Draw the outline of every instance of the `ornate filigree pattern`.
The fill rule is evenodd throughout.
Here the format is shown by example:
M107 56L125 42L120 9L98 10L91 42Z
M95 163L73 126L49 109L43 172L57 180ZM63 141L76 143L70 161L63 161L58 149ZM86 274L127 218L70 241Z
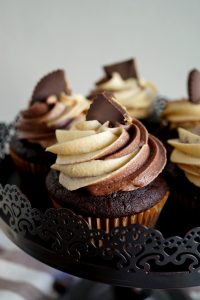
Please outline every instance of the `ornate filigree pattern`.
M19 117L19 115L17 115L13 122L9 123L10 124L0 123L0 160L5 158L5 155L8 154L8 145L12 137L15 133L15 124L17 120Z
M9 138L10 134L10 130L11 126L7 126L6 124L2 123L0 123L0 159L3 159L5 156L7 152L7 145Z
M165 239L160 232L154 229L146 228L140 225L132 225L125 227L113 229L109 234L102 230L90 229L86 221L81 217L66 209L47 209L44 214L37 209L32 208L29 201L15 185L7 185L3 188L0 184L0 216L12 229L12 230L26 238L31 239L44 246L60 257L70 258L72 261L89 262L95 262L96 265L105 265L111 269L121 272L149 274L155 272L167 272L171 271L182 272L198 272L200 268L200 229L199 227L192 230L183 238L175 236Z
M63 256L69 256L73 258L77 261L81 259L81 256L89 251L90 237L90 233L88 225L85 220L75 214L69 210L62 208L64 209L48 209L43 216L42 219L41 225L38 229L38 233L41 238L48 242L51 241L51 249L56 252Z
M13 185L5 185L5 188L0 184L0 215L6 222L16 233L20 233L24 236L27 234L31 234L33 235L37 233L37 227L41 224L42 216L41 212L37 209L31 208L31 205L29 201L20 191L17 186Z

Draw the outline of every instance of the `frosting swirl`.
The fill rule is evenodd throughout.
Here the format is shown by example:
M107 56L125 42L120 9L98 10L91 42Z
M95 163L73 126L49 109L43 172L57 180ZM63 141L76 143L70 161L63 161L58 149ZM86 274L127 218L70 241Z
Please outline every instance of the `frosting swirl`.
M72 95L72 96L62 93L60 97L53 95L49 96L46 101L33 103L27 110L21 112L19 119L16 124L17 134L18 139L25 139L31 142L40 144L44 147L51 145L56 142L55 131L56 128L68 128L72 126L72 124L85 117L84 112L88 110L90 102L80 95Z
M138 120L135 119L125 125L119 125L113 128L109 127L109 122L102 124L95 120L79 122L75 125L74 130L67 131L61 130L56 130L57 143L46 150L58 155L56 162L51 168L60 171L59 182L66 188L72 191L84 187L93 195L107 195L119 191L129 191L138 189L147 185L157 177L164 167L166 162L166 152L161 142L157 140L154 136L149 135L146 129Z
M165 109L162 114L162 118L167 121L170 125L171 130L172 129L180 127L187 129L193 128L194 127L200 124L200 104L197 104L192 102L188 99L182 99L180 100L168 101L166 105Z
M178 139L174 139L168 140L168 143L175 148L172 153L170 159L172 162L177 164L180 169L184 171L185 175L190 182L199 187L200 187L200 127L196 127L191 131L180 128L178 129L179 137Z
M156 87L152 83L148 81L142 80L140 82L135 78L123 79L119 73L113 72L111 77L105 81L97 83L96 88L91 94L90 98L98 92L109 91L113 93L120 103L126 107L129 113L133 117L140 118L140 119L148 117L152 113L155 101L156 101L158 94Z

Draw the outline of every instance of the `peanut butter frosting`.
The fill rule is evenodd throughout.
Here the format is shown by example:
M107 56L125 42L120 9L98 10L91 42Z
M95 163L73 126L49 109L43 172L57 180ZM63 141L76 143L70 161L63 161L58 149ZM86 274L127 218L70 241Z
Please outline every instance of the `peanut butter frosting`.
M179 99L181 100L168 101L166 105L165 109L162 114L162 118L167 121L170 125L171 130L172 129L180 127L187 129L190 129L200 124L200 104L199 104L192 102L188 99Z
M136 119L127 118L127 111L126 118L123 125L116 122L115 126L110 127L110 122L108 121L102 124L99 120L90 120L77 123L72 130L67 131L63 130L56 130L57 143L46 150L57 155L57 159L52 168L60 172L59 181L61 185L71 191L84 187L93 195L107 195L119 191L131 191L146 186L156 178L162 171L166 163L166 152L161 142L153 136L149 135L144 126ZM95 101L91 106L95 105Z
M55 129L60 128L68 128L81 119L85 119L85 112L89 109L90 102L81 95L67 95L62 93L59 98L55 95L51 95L47 97L46 101L38 102L33 103L27 110L21 112L20 117L16 124L17 134L18 139L25 139L31 142L41 144L44 148L56 142Z
M174 149L171 155L170 159L173 163L177 164L180 169L184 172L187 179L195 185L199 187L200 187L200 128L199 126L190 131L183 128L178 128L178 130L179 138L175 139L168 140L169 144L174 147Z

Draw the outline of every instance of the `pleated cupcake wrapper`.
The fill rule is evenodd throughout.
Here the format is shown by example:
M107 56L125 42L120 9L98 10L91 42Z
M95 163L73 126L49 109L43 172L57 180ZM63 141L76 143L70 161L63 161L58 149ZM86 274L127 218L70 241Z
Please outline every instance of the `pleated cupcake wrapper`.
M133 224L140 224L144 225L148 227L154 227L157 221L161 211L165 204L169 195L168 191L163 198L155 205L149 209L139 213L127 216L120 217L114 218L105 217L81 216L82 217L88 222L90 229L100 229L104 230L108 233L114 228L127 226ZM61 207L55 200L51 199L54 207L57 208L61 208Z
M47 166L43 164L36 163L32 163L18 156L15 152L10 149L10 155L18 171L24 174L28 173L28 174L45 176L48 172L50 168Z

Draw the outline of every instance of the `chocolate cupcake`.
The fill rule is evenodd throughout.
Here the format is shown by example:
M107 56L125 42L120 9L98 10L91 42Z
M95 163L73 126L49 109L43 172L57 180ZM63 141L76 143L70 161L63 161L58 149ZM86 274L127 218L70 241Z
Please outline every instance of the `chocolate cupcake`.
M85 118L85 113L89 106L89 101L82 96L78 95L72 95L63 70L57 70L47 75L40 80L33 92L28 109L21 112L15 126L16 132L10 143L10 154L17 168L24 173L37 174L46 174L54 160L54 155L45 152L45 148L55 143L55 130L58 128L63 128L68 129L76 122L81 119Z
M110 65L104 66L105 75L104 78L97 82L95 88L88 97L88 98L92 99L97 93L104 91L112 92L119 102L126 107L131 117L137 118L143 121L143 122L147 122L148 126L150 121L154 121L155 117L154 112L155 103L158 98L158 92L154 84L148 81L141 79L138 74L134 58L129 60Z
M142 123L135 119L132 119L124 108L119 104L111 93L105 92L96 96L89 110L85 121L76 124L74 130L67 131L61 130L56 130L57 143L46 150L57 155L57 159L46 179L46 184L49 195L55 207L67 207L87 220L91 228L100 228L104 229L108 232L114 227L137 223L152 227L154 226L161 211L169 195L169 189L161 174L166 162L166 152L161 142L153 136L149 135Z
M181 128L178 129L178 138L168 140L168 142L173 148L170 159L171 161L171 167L167 169L168 175L171 185L173 194L175 199L185 208L191 212L195 207L199 214L200 204L200 126L199 126L192 129L191 131Z
M176 130L179 127L187 129L191 129L196 126L200 125L200 72L195 69L189 72L187 86L188 84L188 98L186 99L171 100L167 101L166 106L162 114L162 120L166 127L167 126L168 133L168 137L174 137L177 135Z

